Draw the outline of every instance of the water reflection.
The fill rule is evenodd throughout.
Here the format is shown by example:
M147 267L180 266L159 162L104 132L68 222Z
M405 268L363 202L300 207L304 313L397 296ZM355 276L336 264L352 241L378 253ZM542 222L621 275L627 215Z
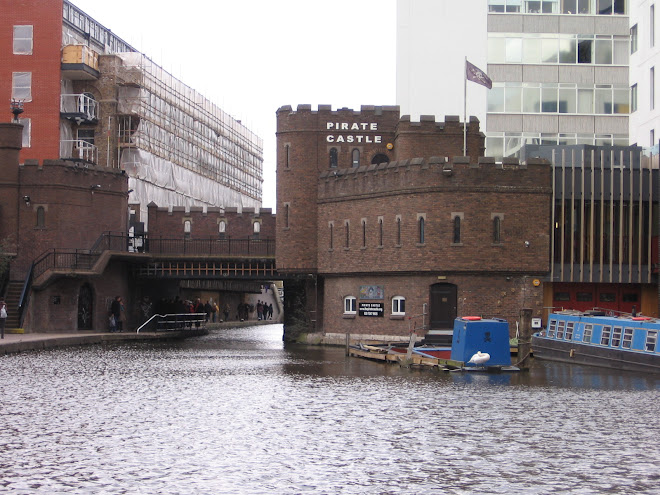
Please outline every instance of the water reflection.
M0 357L2 412L0 416L0 490L16 493L280 493L405 494L444 493L658 493L660 481L656 465L660 450L657 446L660 378L537 361L528 373L485 375L410 369L343 356L343 349L282 345L280 325L218 331L206 337L177 343L109 345Z

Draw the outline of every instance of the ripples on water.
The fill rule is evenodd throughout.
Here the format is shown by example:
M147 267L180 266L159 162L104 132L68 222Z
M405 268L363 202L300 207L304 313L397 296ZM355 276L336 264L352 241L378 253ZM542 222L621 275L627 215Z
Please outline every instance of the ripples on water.
M484 375L401 369L397 366L344 357L343 348L283 347L280 325L217 331L209 336L183 342L84 347L0 357L0 453L0 492L33 494L70 493L251 494L274 493L370 494L573 493L581 494L660 493L659 400L660 378L597 369L538 362L528 374Z

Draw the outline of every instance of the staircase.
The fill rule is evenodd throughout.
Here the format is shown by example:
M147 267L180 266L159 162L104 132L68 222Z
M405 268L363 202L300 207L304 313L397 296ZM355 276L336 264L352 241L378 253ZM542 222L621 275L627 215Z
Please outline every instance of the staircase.
M10 281L8 285L5 300L7 308L8 316L5 323L5 333L23 333L23 329L19 328L20 324L18 310L18 306L24 283L23 281Z
M421 343L422 345L437 346L452 346L453 329L449 329L447 330L429 330L424 338Z

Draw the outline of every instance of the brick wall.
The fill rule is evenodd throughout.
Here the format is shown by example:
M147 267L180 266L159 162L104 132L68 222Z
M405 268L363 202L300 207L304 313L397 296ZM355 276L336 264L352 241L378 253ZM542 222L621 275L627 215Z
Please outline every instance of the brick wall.
M277 113L277 206L278 212L277 233L278 269L283 272L314 272L318 269L317 251L324 248L316 244L319 227L317 214L317 189L319 174L354 170L352 156L354 149L360 152L359 170L369 168L376 155L384 155L388 161L409 159L420 156L445 156L462 155L463 143L463 128L457 118L449 117L441 123L427 117L420 123L411 123L408 117L400 118L399 108L395 106L388 107L362 106L360 111L341 109L334 111L328 105L319 105L318 110L312 110L310 105L299 105L295 111L289 106L282 106ZM469 150L476 155L483 153L484 137L480 132L478 119L472 119L468 131ZM337 168L330 167L330 151L334 147L337 151Z
M244 208L239 212L237 208L208 208L206 212L200 207L193 207L187 210L183 207L175 207L170 210L166 207L159 207L152 202L148 208L149 237L180 238L184 235L184 223L189 220L191 228L190 236L192 239L219 238L219 223L225 221L225 237L235 239L255 238L254 223L260 223L259 239L273 239L275 235L275 227L276 217L270 208L263 208L257 211L253 208Z
M21 140L22 126L8 123L0 123L0 242L4 243L1 247L4 251L15 253L17 249L18 233L19 177L18 158L21 147Z
M341 334L350 333L353 337L375 335L407 336L410 329L422 327L422 317L410 319L408 317L422 314L424 304L429 304L429 287L440 280L435 276L418 274L388 275L365 274L360 276L346 277L327 276L324 281L323 330L325 334L337 333ZM512 277L499 274L457 274L447 276L442 282L458 286L457 314L465 316L470 315L501 318L509 320L511 336L515 335L515 321L519 316L520 308L532 308L534 317L541 317L543 306L543 292L541 287L535 287L533 283L534 275ZM383 302L384 317L350 316L344 315L343 301L345 296L355 296L360 303L359 292L361 285L381 285L384 289L384 299L370 302ZM393 296L402 296L406 298L406 319L391 315ZM419 336L424 335L424 331L418 331ZM426 324L430 321L426 315Z
M489 164L443 163L430 164L422 159L413 163L407 162L394 162L380 170L353 173L337 176L327 175L319 181L318 271L322 273L404 271L533 271L544 272L549 270L549 233L551 194L551 167L546 163L531 164L523 167L510 165L504 168ZM453 217L457 214L461 215L460 243L454 243ZM493 239L494 216L500 217L501 235L498 244ZM424 242L420 242L420 216L424 219ZM452 176L444 175L447 166L451 166ZM348 225L348 248L346 242L346 225ZM399 218L401 231L399 236L397 222Z
M0 11L4 26L0 30L0 69L3 75L0 79L0 100L9 104L12 96L12 72L31 72L32 76L31 92L32 98L24 103L24 113L19 117L31 119L31 147L21 150L21 159L32 158L42 159L46 158L59 157L60 123L60 69L62 34L62 20L63 4L61 0L14 0L1 3ZM33 53L29 55L13 55L13 25L33 25ZM10 115L8 106L6 110L7 121Z
M409 321L391 313L392 296L399 295L406 299L406 316L422 313L423 304L429 304L431 287L440 281L456 288L458 315L477 314L506 318L512 323L523 306L532 307L539 316L543 305L542 293L531 281L549 272L549 231L552 191L551 167L547 162L531 161L525 164L509 161L499 164L483 156L484 138L477 119L471 119L467 131L468 156L463 156L463 125L456 116L437 123L433 117L422 117L418 123L399 116L398 107L363 107L359 113L344 108L333 112L326 105L313 112L308 104L293 110L289 106L278 109L277 156L278 191L277 250L277 270L286 277L301 273L317 273L318 308L303 303L299 309L316 321L316 327L301 330L370 335L408 335ZM358 296L361 285L381 285L385 288L384 317L345 316L343 302L345 295ZM454 241L454 217L461 218L460 242ZM351 150L360 150L360 167L352 167ZM338 148L337 167L330 167L330 149ZM500 218L500 240L494 241L494 217ZM385 155L390 163L370 162L377 153ZM424 237L420 236L420 218L424 219ZM287 335L295 320L285 322Z
M19 256L12 265L12 279L20 279L24 277L31 262L48 250L56 248L90 249L103 232L127 232L127 176L118 170L91 166L86 167L58 160L46 160L39 162L29 160L19 168L20 184L18 193L19 229ZM38 225L38 210L43 207L44 217L44 226ZM29 197L31 202L22 201L22 197Z
M145 320L139 314L139 308L128 282L127 268L120 261L109 264L101 277L82 277L58 279L43 290L33 291L32 298L28 307L29 313L26 317L25 327L41 332L70 332L78 329L78 318L77 314L78 300L81 288L85 284L89 284L93 290L92 325L94 331L108 331L107 315L111 303L116 295L121 295L125 303L127 314L127 327L134 330L137 324Z

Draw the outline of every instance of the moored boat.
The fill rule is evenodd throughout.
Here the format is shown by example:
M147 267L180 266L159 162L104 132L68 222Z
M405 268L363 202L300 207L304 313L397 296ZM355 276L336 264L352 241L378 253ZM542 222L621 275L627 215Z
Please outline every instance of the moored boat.
M547 327L532 335L532 345L535 358L564 362L598 366L621 370L660 373L660 350L657 345L657 339L660 328L660 320L648 317L627 315L619 316L609 316L601 312L560 311L549 315Z
M493 372L508 371L521 371L518 367L511 365L511 357L509 343L509 328L507 320L497 319L485 319L467 316L455 319L452 334L452 346L412 345L406 346L394 344L374 345L361 344L350 346L348 353L353 356L384 361L415 364L439 367L446 370L479 371Z

